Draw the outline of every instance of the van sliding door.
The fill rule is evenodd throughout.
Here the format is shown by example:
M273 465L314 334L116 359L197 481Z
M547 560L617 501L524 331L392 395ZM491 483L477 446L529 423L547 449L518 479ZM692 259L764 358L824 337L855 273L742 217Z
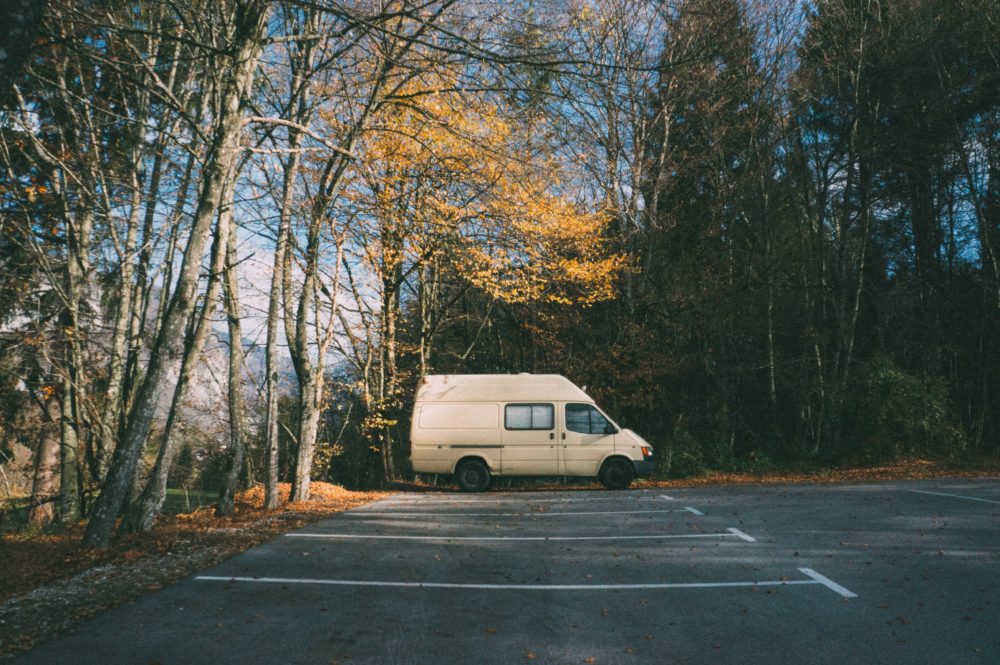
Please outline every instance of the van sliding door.
M556 432L555 409L552 403L511 403L504 406L504 428L502 433L503 449L503 474L508 475L558 475L560 471Z

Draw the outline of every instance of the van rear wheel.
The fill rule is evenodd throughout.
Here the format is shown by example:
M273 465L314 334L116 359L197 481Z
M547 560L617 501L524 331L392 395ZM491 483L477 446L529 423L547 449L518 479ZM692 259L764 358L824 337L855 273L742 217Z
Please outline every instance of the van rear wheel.
M458 484L463 491L470 492L481 492L486 490L490 486L491 480L491 474L485 464L478 460L472 459L462 461L458 466L455 473L455 477Z
M601 469L598 477L600 482L605 488L613 490L623 490L629 487L635 476L633 466L624 459L616 458L605 462Z

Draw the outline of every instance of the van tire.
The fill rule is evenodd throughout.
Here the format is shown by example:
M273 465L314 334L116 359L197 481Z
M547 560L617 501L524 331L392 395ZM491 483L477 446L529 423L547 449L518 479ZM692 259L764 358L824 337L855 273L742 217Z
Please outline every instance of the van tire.
M455 473L455 478L460 488L466 492L482 492L488 489L491 483L491 475L486 465L478 459L468 459L460 462L457 467Z
M608 460L603 464L598 476L600 483L606 488L612 490L623 490L628 488L635 477L635 473L631 463L624 459L620 458L613 458Z

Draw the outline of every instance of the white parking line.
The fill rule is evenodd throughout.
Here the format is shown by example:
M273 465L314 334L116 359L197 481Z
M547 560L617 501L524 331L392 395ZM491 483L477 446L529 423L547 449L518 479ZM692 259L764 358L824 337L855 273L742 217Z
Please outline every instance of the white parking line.
M661 495L658 497L665 500L669 500L671 501L675 500L673 497L665 495Z
M689 512L694 515L699 516L704 516L704 513L692 507L686 507L682 510Z
M368 539L391 540L432 541L619 541L714 538L738 537L748 542L756 542L753 538L736 529L729 528L727 532L692 534L631 535L625 536L555 536L551 537L539 536L486 536L482 537L462 536L424 536L373 534L334 534L312 533L287 533L285 537L300 538L333 539Z
M738 529L734 528L728 528L727 531L736 536L742 539L747 542L756 542L756 539L748 535L742 531Z
M577 497L569 496L558 498L536 498L515 494L495 494L480 498L456 496L418 497L401 497L393 496L380 500L379 503L395 503L423 505L446 505L451 503L488 504L507 502L543 503L552 502L562 503L592 501L637 500L664 498L649 494L619 494L609 493L605 496L587 496Z
M910 489L910 492L939 496L955 498L993 504L1000 505L1000 501L986 499L946 493L929 491Z
M798 570L845 598L852 598L857 597L857 595L826 577L809 568L798 568Z
M743 588L812 585L823 585L835 591L847 599L857 596L810 569L798 569L813 579L805 580L786 580L760 581L624 584L477 584L429 582L408 582L363 580L251 577L197 576L196 580L204 581L299 585L320 585L354 587L431 588L444 589L499 590L580 591L619 590L694 589L705 588Z
M636 510L616 511L530 512L422 512L415 511L399 512L392 512L356 510L348 511L341 514L348 516L361 517L392 517L397 518L404 517L529 517L576 516L647 514L689 512L696 515L704 515L691 507L678 510Z

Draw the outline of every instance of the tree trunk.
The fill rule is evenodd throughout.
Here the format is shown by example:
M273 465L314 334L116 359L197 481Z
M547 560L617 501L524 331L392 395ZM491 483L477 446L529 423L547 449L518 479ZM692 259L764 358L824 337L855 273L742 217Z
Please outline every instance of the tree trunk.
M112 329L109 358L108 379L101 418L97 454L97 481L105 479L119 429L122 412L122 386L127 358L129 338L129 323L133 314L132 286L133 278L133 257L137 247L140 195L140 185L137 172L133 171L132 185L133 189L132 207L127 224L125 243L119 255L121 269L117 283L117 301ZM133 153L133 159L138 159L138 153Z
M266 352L266 407L265 422L267 459L266 463L265 494L264 509L273 510L279 506L279 408L278 340L277 336L278 312L280 293L280 270L278 266L280 259L279 253L283 248L276 251L274 263L275 271L272 277L268 310ZM283 243L279 238L279 247Z
M51 393L45 400L44 408L38 433L38 443L35 460L32 490L32 507L29 513L28 523L34 526L42 526L51 522L54 518L60 466L60 399L52 388L48 387Z
M120 533L150 532L165 500L169 472L180 443L180 438L176 431L180 411L195 380L202 351L212 327L212 317L220 294L230 226L228 216L220 214L211 251L210 276L204 303L193 329L187 332L181 368L164 429L163 438L156 462L143 492L130 508L120 525Z
M59 521L63 524L75 524L80 518L80 494L79 439L76 426L76 407L74 403L74 387L69 372L62 381L60 401L61 403L60 428L60 477Z
M300 424L298 434L299 444L292 489L291 502L308 501L310 494L311 472L321 410L320 402L323 389L323 380L321 374L312 373L300 384L301 402Z
M279 480L279 423L278 326L281 304L282 271L285 264L288 250L295 182L299 168L298 133L292 130L289 137L289 145L292 149L286 166L280 215L269 295L266 350L266 381L267 403L265 420L266 426L267 469L264 507L269 510L277 509L279 502L278 484Z
M238 262L236 247L236 228L231 226L228 234L227 257L224 279L229 338L228 373L228 398L230 441L231 451L228 468L225 474L220 495L216 507L216 515L223 516L232 512L245 452L245 442L244 438L245 422L244 414L245 404L242 371L243 363L242 332L240 322L240 307L236 267ZM232 201L222 215L232 217Z
M268 4L262 0L251 0L237 8L234 18L233 47L233 62L220 104L218 125L206 159L205 173L177 284L161 330L151 351L147 375L136 397L122 439L116 449L112 463L83 540L84 547L108 547L115 522L126 498L139 455L148 435L158 402L180 366L185 329L195 304L202 258L227 175L234 162L238 150L241 119L240 107L251 86L267 22Z
M400 306L400 295L399 290L402 283L402 266L399 258L402 252L399 239L393 236L391 240L392 247L390 266L382 266L383 276L383 294L382 311L380 391L379 409L384 423L380 428L381 448L384 479L389 482L396 479L394 455L394 440L392 423L397 419L397 392L399 380L397 362L397 324Z
M369 119L383 101L383 90L388 83L388 75L397 66L397 62L414 44L415 40L405 40L404 46L395 53L396 58L384 57L363 108L340 144L341 151L324 164L318 190L310 206L310 213L302 290L294 316L291 305L291 270L290 251L285 255L282 270L285 330L300 389L300 407L299 448L292 491L292 501L308 500L308 487L323 392L325 354L331 340L332 325L338 318L336 302L331 302L331 313L325 335L321 333L318 317L316 323L318 353L315 364L310 360L308 334L309 316L316 298L321 227L327 220L327 208L337 195L351 162L351 155ZM337 241L336 281L339 277L343 248L342 238ZM339 286L335 283L329 291L335 301ZM417 30L417 36L430 26L429 21Z
M64 524L73 524L79 520L81 512L81 496L79 455L80 431L79 407L83 399L85 373L83 369L82 348L84 332L81 322L81 307L86 293L90 270L90 237L93 227L93 212L84 204L82 213L78 216L65 215L67 231L67 243L65 301L60 320L63 337L63 387L61 393L61 473L59 519Z

